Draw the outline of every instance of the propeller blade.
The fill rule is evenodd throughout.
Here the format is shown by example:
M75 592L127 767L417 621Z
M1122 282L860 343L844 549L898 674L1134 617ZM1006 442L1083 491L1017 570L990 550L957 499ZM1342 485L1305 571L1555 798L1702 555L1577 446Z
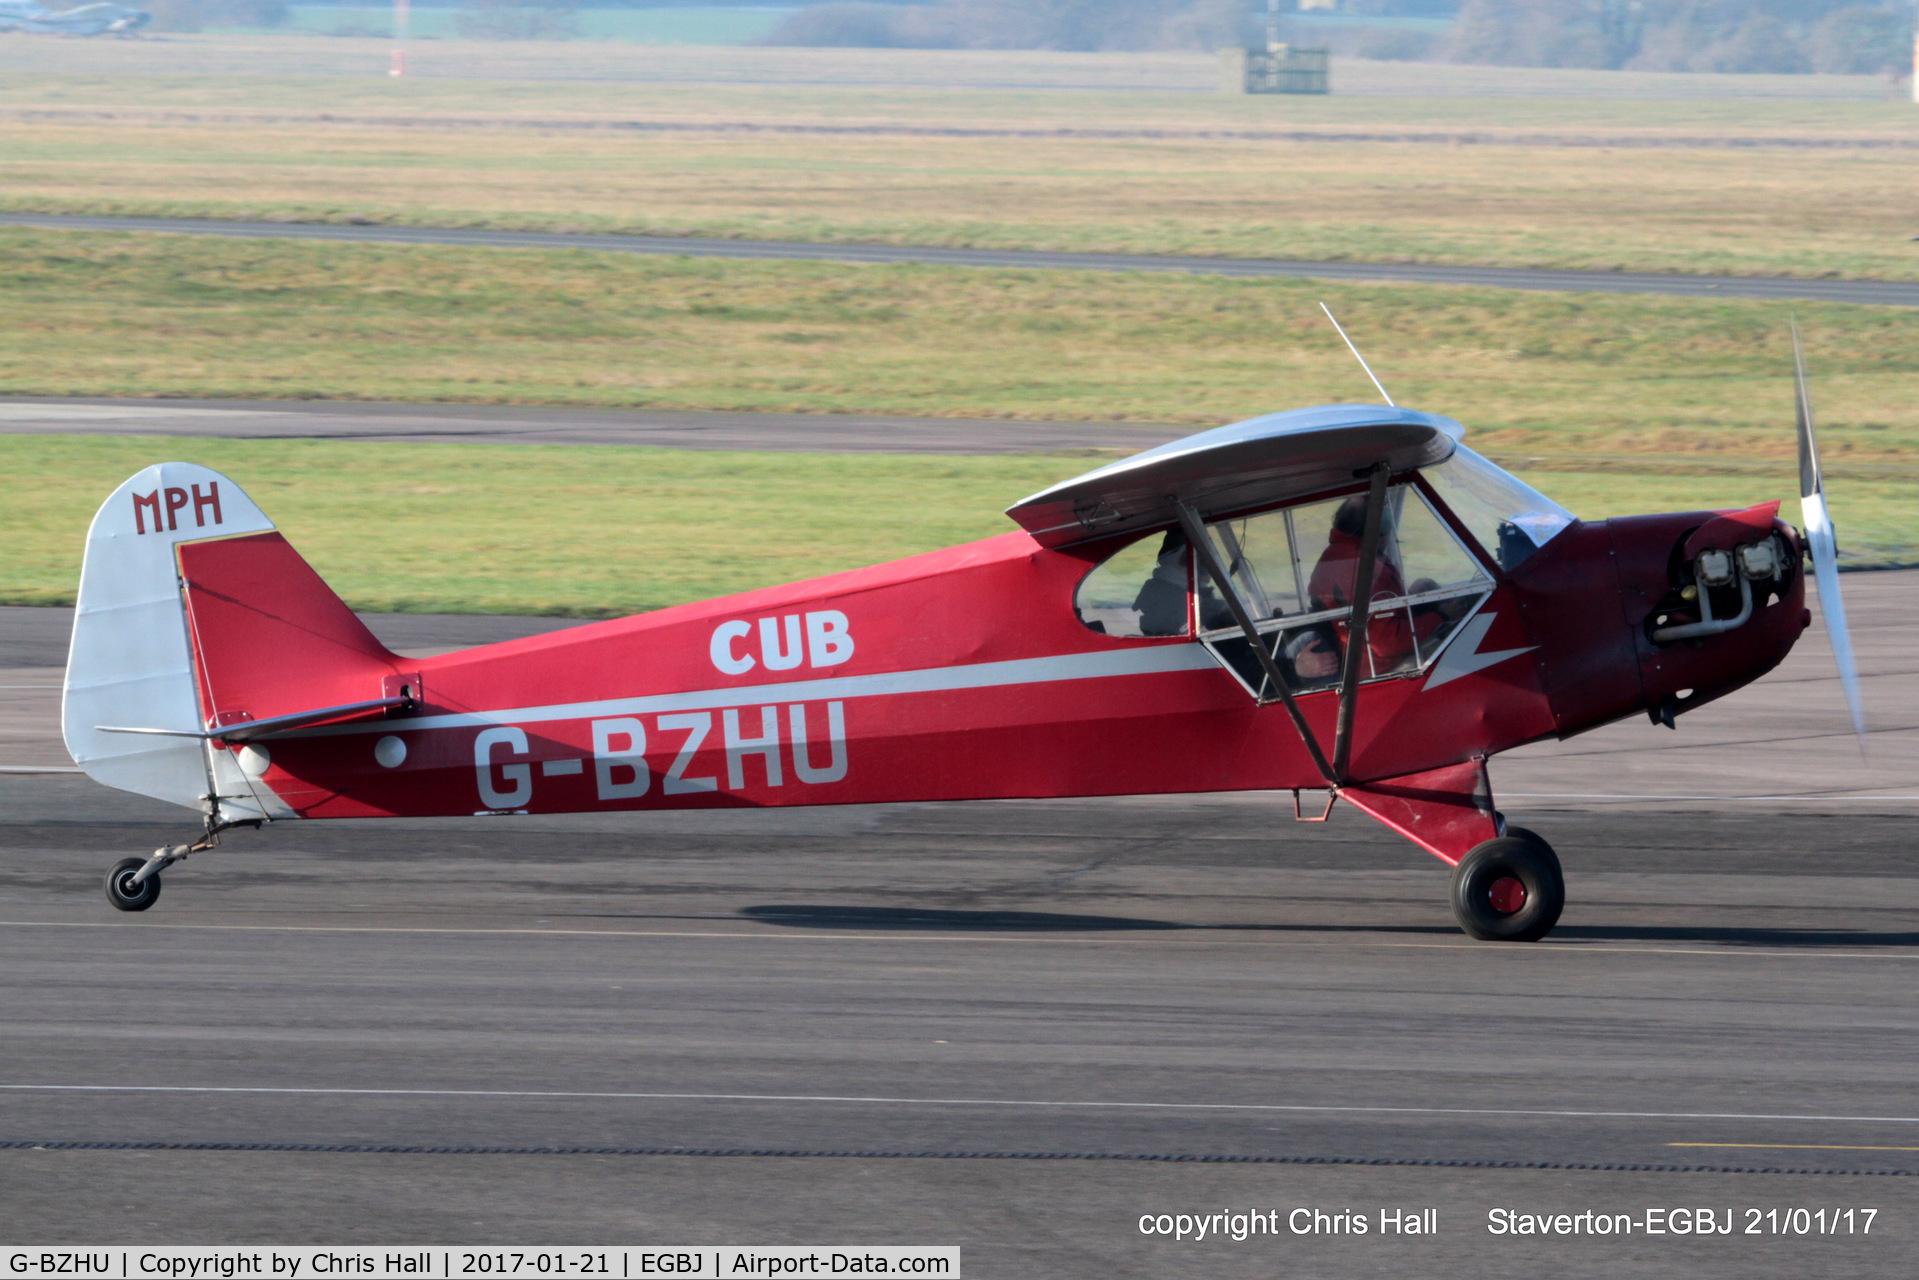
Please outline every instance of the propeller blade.
M1812 412L1796 320L1792 328L1801 496L1807 543L1823 616L1853 724L1863 755L1866 730L1856 664L1851 644L1838 577L1836 536L1823 491Z

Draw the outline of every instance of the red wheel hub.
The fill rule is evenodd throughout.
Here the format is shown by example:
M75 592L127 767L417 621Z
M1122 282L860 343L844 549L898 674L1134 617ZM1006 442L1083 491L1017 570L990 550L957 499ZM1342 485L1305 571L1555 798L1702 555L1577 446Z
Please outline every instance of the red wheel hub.
M1501 915L1513 915L1523 908L1527 899L1527 892L1524 884L1517 877L1503 876L1493 882L1489 889L1489 898L1492 908Z

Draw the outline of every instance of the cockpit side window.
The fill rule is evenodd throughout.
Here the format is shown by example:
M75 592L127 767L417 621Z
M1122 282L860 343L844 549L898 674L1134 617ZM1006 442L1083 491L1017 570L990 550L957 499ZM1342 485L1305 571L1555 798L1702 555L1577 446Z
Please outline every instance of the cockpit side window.
M1192 556L1184 534L1175 530L1140 538L1107 556L1081 582L1074 597L1078 619L1091 630L1115 637L1151 638L1190 635L1190 599L1192 591Z

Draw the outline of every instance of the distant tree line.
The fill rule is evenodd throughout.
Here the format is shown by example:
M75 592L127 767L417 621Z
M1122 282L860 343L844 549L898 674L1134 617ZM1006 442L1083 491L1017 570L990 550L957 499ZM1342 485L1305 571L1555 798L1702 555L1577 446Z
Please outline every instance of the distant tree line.
M574 0L468 0L455 18L455 30L462 37L468 39L519 40L572 39L580 34Z
M1126 50L1217 46L1242 42L1252 34L1252 16L1247 0L942 0L929 4L899 4L873 0L837 0L798 11L765 39L768 44L918 48Z
M1444 34L1388 28L1299 28L1281 34L1333 43L1340 52L1365 56L1500 65L1682 71L1869 74L1902 73L1912 66L1913 11L1909 2L1861 3L1857 0L1463 0L1452 28ZM835 0L797 12L766 39L774 45L1091 50L1211 48L1256 41L1264 31L1264 3L1245 0L944 0L920 4L885 3L880 0ZM1452 12L1445 0L1343 0L1342 13L1425 18Z
M1408 27L1329 27L1283 23L1281 38L1332 45L1339 53L1376 58L1523 66L1725 72L1903 74L1912 68L1913 0L1464 0L1340 0L1339 12L1360 17L1415 18L1458 16L1444 34ZM1103 50L1204 49L1256 43L1265 37L1265 0L833 0L799 10L764 41L779 45L920 48ZM578 35L575 0L466 0L455 27L466 38L549 39ZM159 29L278 26L286 19L287 0L128 0L154 12Z
M1638 69L1676 71L1873 74L1911 70L1913 54L1912 8L1837 0L1466 0L1443 52L1450 60L1483 64Z
M130 5L147 11L154 15L154 28L163 31L198 31L208 26L269 27L282 25L287 16L287 0L125 0ZM50 9L70 7L64 3L49 5Z
M463 0L454 19L455 30L462 38L512 40L568 39L579 35L575 0ZM222 27L261 28L283 26L288 16L288 0L124 0L154 13L156 30L189 32ZM349 0L350 4L376 12L371 24L346 17L336 23L330 34L365 37L388 37L392 27L384 12L390 0Z

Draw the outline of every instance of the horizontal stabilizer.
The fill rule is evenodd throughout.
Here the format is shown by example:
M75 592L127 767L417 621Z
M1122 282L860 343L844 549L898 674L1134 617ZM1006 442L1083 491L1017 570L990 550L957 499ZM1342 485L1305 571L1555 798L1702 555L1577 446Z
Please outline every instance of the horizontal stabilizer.
M178 737L232 743L245 743L269 737L275 734L335 720L354 720L395 709L411 707L415 701L409 696L396 696L363 702L280 715L263 720L240 721L207 731L189 731L163 728L96 726L97 732Z

